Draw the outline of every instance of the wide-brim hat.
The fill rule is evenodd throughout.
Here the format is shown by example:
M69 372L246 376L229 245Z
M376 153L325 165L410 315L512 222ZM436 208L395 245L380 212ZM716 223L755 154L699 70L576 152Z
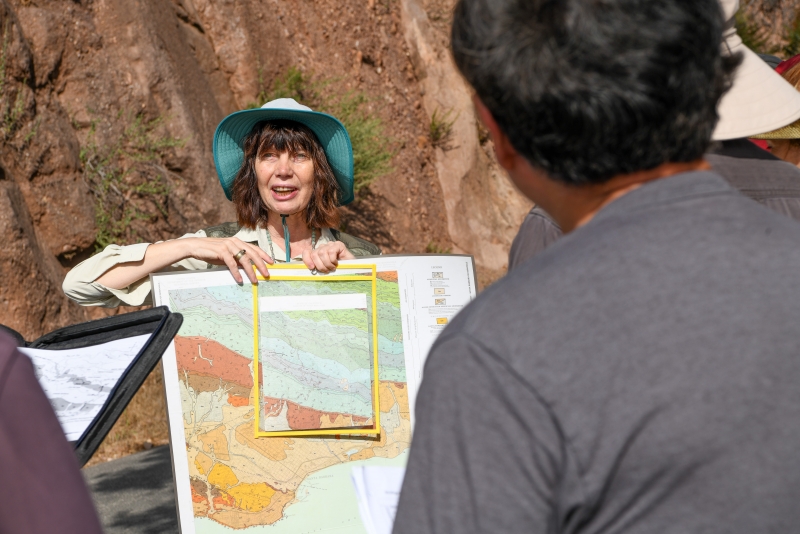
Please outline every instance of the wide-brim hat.
M768 140L769 139L800 139L800 120L799 120L773 131L762 134L752 136L751 138ZM800 61L800 54L781 62L775 68L775 72L781 74L796 66ZM795 89L798 90L798 85L795 85Z
M735 72L732 87L722 98L718 106L719 121L711 139L718 141L748 137L775 130L800 119L800 93L776 73L755 53L744 45L735 28L735 15L739 7L739 0L719 0L727 21L724 33L723 54L743 53L743 62Z
M354 199L354 167L351 141L346 129L341 122L331 115L314 111L290 98L282 98L268 102L259 108L235 112L222 120L215 131L213 143L213 156L220 183L228 200L232 199L233 182L244 161L243 139L258 122L266 120L291 120L305 125L315 134L323 149L340 189L339 205L346 205Z

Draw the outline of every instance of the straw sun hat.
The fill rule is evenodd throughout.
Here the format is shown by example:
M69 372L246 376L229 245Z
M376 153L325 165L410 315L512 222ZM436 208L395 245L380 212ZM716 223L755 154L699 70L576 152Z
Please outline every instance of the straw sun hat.
M727 21L724 33L723 53L743 52L743 61L735 73L732 87L722 98L718 106L719 120L712 138L717 141L755 136L779 129L800 119L800 93L743 44L735 29L735 15L739 8L739 0L719 0Z
M282 98L266 103L260 108L239 111L227 116L218 126L215 132L213 142L213 155L220 183L228 200L232 199L233 182L244 160L243 139L259 121L281 119L290 120L303 124L312 130L321 144L340 189L340 205L346 205L354 199L354 167L351 141L345 127L335 118L329 115L314 111L290 98Z
M752 136L752 138L765 140L790 139L800 139L800 120L797 121L776 130L762 134ZM800 54L781 62L775 68L775 72L779 74L785 73L800 63ZM790 83L794 83L795 89L800 89L800 73L793 71L785 78Z

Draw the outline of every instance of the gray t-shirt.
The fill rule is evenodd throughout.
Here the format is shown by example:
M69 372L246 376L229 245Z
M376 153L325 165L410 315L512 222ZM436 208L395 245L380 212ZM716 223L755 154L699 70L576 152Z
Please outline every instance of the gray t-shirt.
M431 349L417 401L415 433L394 530L395 534L461 533L711 533L742 534L795 532L800 524L800 326L800 224L743 197L715 173L696 171L650 182L607 205L586 225L569 234L489 288L453 320Z

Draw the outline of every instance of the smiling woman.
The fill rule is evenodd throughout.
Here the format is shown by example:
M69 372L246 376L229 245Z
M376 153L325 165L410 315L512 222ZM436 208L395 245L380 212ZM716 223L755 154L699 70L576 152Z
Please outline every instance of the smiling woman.
M238 221L212 227L172 240L151 244L145 243L127 246L110 245L100 253L81 263L68 273L63 285L66 295L83 306L141 305L150 301L149 273L166 269L203 269L211 265L226 265L237 282L242 283L241 268L252 283L257 281L252 265L264 276L268 276L268 265L283 261L302 260L309 269L327 272L334 270L341 259L381 254L375 245L337 230L339 219L338 207L353 200L353 155L349 137L343 125L335 118L301 105L292 99L277 99L258 109L241 111L226 117L217 128L214 138L214 158L220 182L226 197L234 203Z

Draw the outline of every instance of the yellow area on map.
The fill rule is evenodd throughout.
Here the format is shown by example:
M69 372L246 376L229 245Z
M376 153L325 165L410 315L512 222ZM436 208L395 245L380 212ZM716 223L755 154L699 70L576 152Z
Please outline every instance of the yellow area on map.
M237 507L252 512L259 512L269 506L271 500L276 491L265 483L259 483L253 484L243 483L230 489L228 493L234 497Z
M208 481L212 484L225 489L238 484L239 480L230 467L224 464L218 463L217 462L208 474Z

